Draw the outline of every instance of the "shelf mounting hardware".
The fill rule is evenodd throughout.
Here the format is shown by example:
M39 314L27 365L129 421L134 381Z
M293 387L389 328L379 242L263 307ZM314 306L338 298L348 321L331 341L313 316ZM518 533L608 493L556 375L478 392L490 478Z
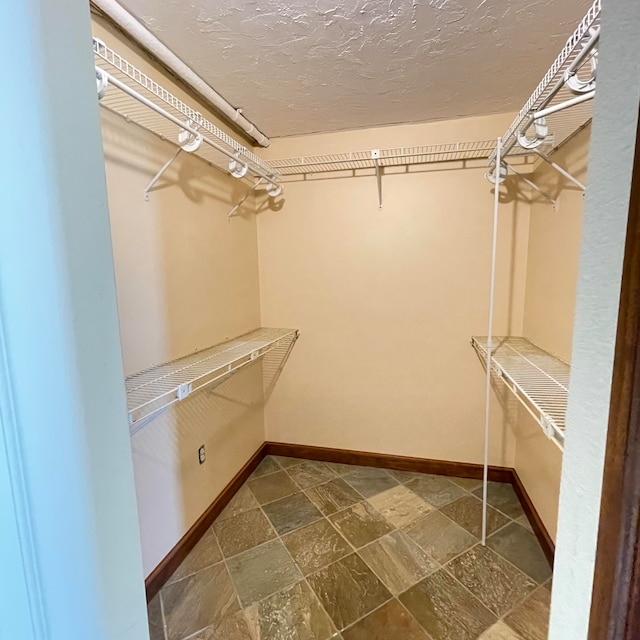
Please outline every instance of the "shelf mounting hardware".
M544 161L554 168L558 172L584 192L586 190L586 186L569 172L563 168L555 162L548 156L543 152L538 149L535 149L534 152Z
M378 192L379 210L383 209L382 182L382 176L380 164L380 158L381 156L380 149L375 149L371 151L371 157L373 160L375 165L377 184Z
M505 163L508 169L527 184L531 188L539 193L548 201L553 205L555 211L557 211L558 205L557 200L550 196L546 192L520 172L514 168L511 164Z
M167 161L150 181L144 189L144 199L148 202L150 198L149 193L158 181L176 159L183 150L182 148L178 148L177 150Z
M254 193L256 189L264 180L264 178L259 178L254 185L238 202L229 212L227 217L229 219L234 216L236 212L249 197Z

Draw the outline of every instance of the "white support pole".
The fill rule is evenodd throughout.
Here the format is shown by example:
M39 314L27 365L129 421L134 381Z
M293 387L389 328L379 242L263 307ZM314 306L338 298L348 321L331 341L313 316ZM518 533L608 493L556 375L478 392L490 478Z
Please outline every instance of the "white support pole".
M521 179L533 189L539 193L555 207L557 206L557 201L549 195L534 183L521 173L515 169L512 165L505 163L509 171L511 171Z
M487 350L486 375L485 420L484 455L483 482L482 536L482 544L486 545L487 529L488 472L489 468L490 412L491 386L491 366L493 343L493 324L497 251L498 222L499 208L499 170L501 165L502 145L502 139L498 137L496 149L496 179L494 195L494 206L492 252L490 284Z

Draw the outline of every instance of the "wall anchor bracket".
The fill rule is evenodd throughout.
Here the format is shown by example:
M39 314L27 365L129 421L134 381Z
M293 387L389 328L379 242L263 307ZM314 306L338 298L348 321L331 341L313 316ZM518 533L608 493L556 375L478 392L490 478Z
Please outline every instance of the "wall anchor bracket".
M374 161L375 165L377 182L378 194L379 206L379 210L383 209L382 182L382 170L378 160L381 158L380 149L375 149L371 151L371 157Z
M241 206L255 191L258 186L263 182L264 182L264 178L259 178L254 185L238 202L229 212L227 217L229 219L234 216L236 212Z

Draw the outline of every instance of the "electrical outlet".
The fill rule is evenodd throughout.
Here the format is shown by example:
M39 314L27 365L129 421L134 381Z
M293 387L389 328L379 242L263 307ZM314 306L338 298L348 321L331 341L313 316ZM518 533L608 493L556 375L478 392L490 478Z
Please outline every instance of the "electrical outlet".
M204 444L199 447L198 452L198 456L199 464L203 464L206 460L206 453L205 446Z

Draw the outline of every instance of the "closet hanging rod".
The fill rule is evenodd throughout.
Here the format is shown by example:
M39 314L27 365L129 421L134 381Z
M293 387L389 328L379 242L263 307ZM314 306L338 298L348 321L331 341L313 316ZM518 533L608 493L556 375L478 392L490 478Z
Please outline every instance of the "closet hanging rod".
M214 107L260 145L267 148L270 144L269 138L258 129L256 125L246 118L242 111L234 107L181 60L139 21L115 0L90 0L93 4L136 42L166 66L184 82L198 93Z
M577 94L581 96L590 92L595 84L595 68L600 31L599 23L601 8L601 0L595 0L584 17L528 100L518 114L503 137L504 144L503 158L514 153L519 137L523 138L534 123L543 121L539 115L536 120L536 114L553 106L556 99L566 102ZM540 144L552 145L556 148L590 120L592 114L585 101L589 98L575 103L568 115L564 115L552 124L553 138L535 141ZM592 64L592 77L586 82L579 80L576 74L589 60ZM489 167L495 169L496 153L494 149L489 158ZM546 116L553 119L558 112L554 110ZM525 149L524 153L532 153L532 148ZM518 145L517 154L524 152Z
M197 137L201 137L202 141L234 161L238 159L238 154L227 150L221 145L212 140L206 136L199 130L182 121L131 88L104 70L98 70L99 73L103 73L107 79L108 83L112 84L135 99L178 126L178 128L186 131ZM253 167L252 171L262 178L274 183L278 181L273 176L265 173L257 167Z
M281 189L279 172L269 163L260 158L225 132L108 47L100 39L92 38L96 69L96 80L99 100L102 107L143 128L164 140L168 141L184 151L199 157L212 166L229 173L239 179L252 175L266 180L270 197L277 195ZM171 163L167 162L151 181L158 180ZM144 190L147 195L152 183Z

